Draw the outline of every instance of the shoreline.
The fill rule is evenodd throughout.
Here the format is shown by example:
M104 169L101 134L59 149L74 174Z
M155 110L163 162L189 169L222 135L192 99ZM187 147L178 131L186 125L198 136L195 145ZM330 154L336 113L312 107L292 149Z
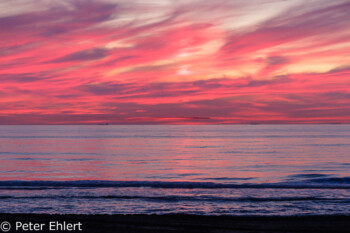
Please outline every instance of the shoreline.
M0 213L0 222L7 221L12 225L12 229L8 232L31 232L27 230L15 230L16 222L27 223L40 223L48 226L49 222L56 221L60 223L64 222L74 224L81 223L82 231L77 230L71 231L53 231L56 232L107 232L129 233L180 232L188 233L197 232L212 232L261 233L274 232L282 233L301 232L305 233L310 232L320 233L325 232L341 233L350 231L350 215L324 215L302 216L227 216L229 215L215 216L187 215L179 214L157 215L145 215L141 214L129 215L123 215L119 214L113 215L94 215L56 214L12 214ZM34 232L54 232L45 227L40 231Z

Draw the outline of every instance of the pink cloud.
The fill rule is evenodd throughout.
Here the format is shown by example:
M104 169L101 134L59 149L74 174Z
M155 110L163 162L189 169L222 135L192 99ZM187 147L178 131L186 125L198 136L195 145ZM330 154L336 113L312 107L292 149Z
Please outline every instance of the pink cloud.
M348 29L350 4L345 1L338 1L332 4L325 2L324 6L299 5L246 26L231 27L240 8L254 19L254 10L238 3L232 6L223 0L196 8L202 14L190 11L195 3L169 5L165 8L156 4L157 14L138 4L126 4L122 1L71 1L64 5L47 6L41 11L29 11L0 17L0 32L2 36L0 47L0 124L93 124L101 122L120 124L159 124L250 123L350 123L350 106L347 100L350 94L349 47L347 43L350 33ZM178 72L185 66L188 72Z

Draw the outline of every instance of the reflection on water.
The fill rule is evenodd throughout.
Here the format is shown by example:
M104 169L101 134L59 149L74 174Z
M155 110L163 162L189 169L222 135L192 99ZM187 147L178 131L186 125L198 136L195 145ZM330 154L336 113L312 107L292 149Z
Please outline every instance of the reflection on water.
M240 182L240 178L247 179L251 182L275 182L295 174L314 173L330 174L343 177L349 175L350 169L350 125L238 125L212 125L210 126L0 126L0 167L2 180L78 180L82 179L103 180L172 180L195 181L212 181L216 179L222 182Z
M89 211L93 213L161 213L239 214L286 214L319 213L350 213L349 193L350 187L350 125L221 125L199 126L123 126L98 125L94 126L0 126L0 212L35 212L64 213ZM88 185L79 183L58 184L46 183L5 183L14 180L31 181L70 181L89 180ZM102 180L118 182L106 184L95 183ZM50 207L41 207L40 203L50 203ZM138 183L128 183L128 181L138 181Z

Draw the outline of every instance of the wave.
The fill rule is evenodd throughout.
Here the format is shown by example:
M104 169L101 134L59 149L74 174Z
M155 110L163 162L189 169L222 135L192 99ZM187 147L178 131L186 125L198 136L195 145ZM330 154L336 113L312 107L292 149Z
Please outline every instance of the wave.
M72 188L76 187L87 188L104 188L113 187L117 188L132 187L171 188L184 189L213 189L234 188L241 189L245 188L264 189L331 189L350 189L350 177L345 177L341 178L316 178L300 182L267 183L259 184L250 183L238 184L226 183L204 182L179 182L157 181L115 181L93 180L62 181L21 181L17 180L5 181L0 181L0 189L5 189L38 188Z
M293 178L308 178L306 179L314 178L327 177L331 176L326 174L310 173L302 173L300 174L291 175L288 177Z
M117 195L95 196L68 196L54 195L52 196L0 196L0 200L3 199L105 199L128 200L133 200L137 199L147 201L164 201L169 202L192 201L197 201L201 202L205 201L216 202L286 202L309 201L334 201L349 202L350 200L346 198L326 198L310 196L302 197L266 197L268 198L260 197L228 197L206 196L173 196L175 195L167 196L139 196Z
M312 182L322 183L326 183L341 184L350 184L350 177L343 177L341 178L325 178L313 179Z

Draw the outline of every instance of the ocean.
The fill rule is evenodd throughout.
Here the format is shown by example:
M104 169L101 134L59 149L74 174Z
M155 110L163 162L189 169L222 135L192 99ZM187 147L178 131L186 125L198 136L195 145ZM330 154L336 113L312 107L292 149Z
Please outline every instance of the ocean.
M0 213L116 214L174 214L266 216L350 214L350 125L131 125L43 126L0 126Z

